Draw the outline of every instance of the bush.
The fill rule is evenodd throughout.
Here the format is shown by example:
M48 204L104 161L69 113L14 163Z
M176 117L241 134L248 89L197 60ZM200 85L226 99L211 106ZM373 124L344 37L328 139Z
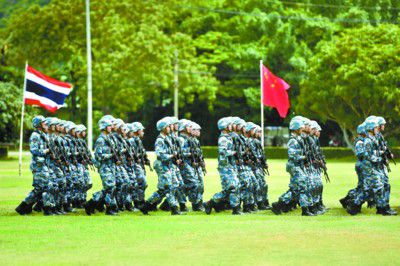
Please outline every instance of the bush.
M323 147L322 149L326 159L350 159L354 158L354 153L351 148L333 147ZM269 159L287 159L287 148L281 147L266 147L265 149L266 157ZM218 158L218 147L214 146L206 146L201 149L203 149L204 157L209 158ZM396 158L400 158L400 147L391 148L393 152Z
M8 157L8 148L6 147L0 147L0 159L4 159Z

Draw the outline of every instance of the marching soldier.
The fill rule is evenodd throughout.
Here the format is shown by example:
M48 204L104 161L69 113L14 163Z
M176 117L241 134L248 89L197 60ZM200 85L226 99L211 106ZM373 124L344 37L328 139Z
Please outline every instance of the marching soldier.
M158 180L157 191L153 193L151 197L147 200L143 207L140 209L143 214L147 215L151 208L154 203L160 202L163 197L166 197L168 203L171 209L171 215L178 215L182 214L178 210L178 206L177 195L176 191L177 187L174 183L174 178L172 170L174 159L179 164L181 163L179 159L177 159L177 153L173 149L168 139L168 136L171 132L171 125L172 121L168 118L163 118L157 122L157 129L160 133L156 140L155 145L155 152L157 156L157 159L154 163L154 168L158 175Z
M240 215L240 194L239 190L240 186L239 180L237 175L235 159L234 157L236 153L234 148L234 144L232 138L229 133L233 130L232 125L230 118L221 118L218 122L218 128L221 132L218 142L218 170L220 174L221 180L222 191L217 193L208 201L204 203L205 213L210 214L214 206L225 200L229 201L230 206L233 210L232 215Z

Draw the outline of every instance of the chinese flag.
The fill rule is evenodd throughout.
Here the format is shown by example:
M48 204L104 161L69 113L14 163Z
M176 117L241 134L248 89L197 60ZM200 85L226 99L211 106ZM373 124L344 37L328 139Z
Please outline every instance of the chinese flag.
M286 118L290 105L289 99L287 91L290 87L284 80L276 76L267 68L261 64L262 78L262 82L263 104L270 107L276 108L281 118Z

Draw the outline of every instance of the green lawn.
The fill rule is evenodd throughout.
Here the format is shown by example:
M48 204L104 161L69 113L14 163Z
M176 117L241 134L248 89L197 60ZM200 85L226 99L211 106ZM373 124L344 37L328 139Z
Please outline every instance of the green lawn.
M317 217L301 217L299 210L286 215L276 216L268 211L234 217L228 212L208 216L202 213L190 213L185 216L172 216L160 211L149 216L144 216L140 213L124 213L116 217L111 217L100 214L88 217L81 211L77 214L47 217L37 214L22 217L16 214L13 209L24 198L31 188L31 175L29 169L29 157L25 157L23 165L23 176L18 177L18 160L0 161L0 260L2 265L17 264L116 264L165 265L255 265L278 264L339 264L380 265L400 263L400 217L384 217L375 215L373 210L363 209L363 214L352 218L341 209L338 201L356 182L353 162L327 162L332 183L325 186L324 196L325 202L331 209L326 215ZM285 161L273 159L270 163L271 176L268 181L270 188L270 200L274 202L287 188L288 176L285 172ZM216 169L216 160L207 160L208 174L205 179L205 199L220 189L219 179ZM392 185L392 204L399 212L400 167L393 167L391 175ZM152 172L148 177L149 185L147 196L155 190L156 178ZM90 194L100 188L99 176L93 172L94 188Z

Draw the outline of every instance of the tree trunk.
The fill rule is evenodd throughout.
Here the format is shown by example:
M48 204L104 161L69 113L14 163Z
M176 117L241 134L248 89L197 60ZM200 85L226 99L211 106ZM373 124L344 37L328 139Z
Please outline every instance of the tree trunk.
M347 130L344 126L340 125L339 125L342 131L343 135L344 142L345 142L348 148L353 148L352 142L350 140Z

